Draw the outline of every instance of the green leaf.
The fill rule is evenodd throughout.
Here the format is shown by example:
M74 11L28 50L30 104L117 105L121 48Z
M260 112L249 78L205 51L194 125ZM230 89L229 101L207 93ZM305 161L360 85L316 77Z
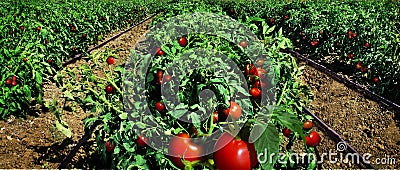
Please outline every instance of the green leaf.
M56 121L56 128L63 133L63 134L69 138L73 137L72 136L72 133L70 129L69 130L68 126L65 126L60 123L58 122L60 121ZM67 123L62 123L65 124Z
M35 79L37 84L42 84L42 76L40 72L36 71L35 74Z
M23 88L23 90L27 100L29 101L31 98L31 91L27 85L24 85Z
M74 100L74 98L72 94L68 91L65 91L64 94L68 99L73 100Z
M254 143L255 148L257 153L257 155L262 154L259 158L260 160L259 159L260 164L263 169L273 169L273 167L277 160L278 156L279 148L280 144L279 133L274 124L270 123L267 125L263 125L259 124L255 126L265 126L263 127L259 127L260 129L264 129L261 136ZM272 153L274 155L270 161Z
M283 126L288 128L293 131L299 133L300 137L304 139L305 139L304 134L302 129L303 125L303 124L300 119L298 119L296 115L292 114L290 114L286 112L278 111L281 113L277 115L276 114L276 118L279 123Z
M120 118L124 120L127 119L128 114L127 113L123 113L119 115Z

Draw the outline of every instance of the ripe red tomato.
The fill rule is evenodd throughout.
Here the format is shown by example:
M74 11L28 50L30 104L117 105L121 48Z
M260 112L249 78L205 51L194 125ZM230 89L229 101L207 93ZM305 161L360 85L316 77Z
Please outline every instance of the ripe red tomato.
M164 78L165 82L167 82L171 81L171 76L170 75L166 75Z
M16 86L17 85L17 81L15 81L13 80L11 84L12 86Z
M260 82L260 80L257 81L256 80L253 86L253 87L260 88L260 87L263 88L267 85L263 82Z
M286 128L283 130L283 135L287 137L289 137L292 133L290 129Z
M20 26L20 28L23 32L24 29L24 26Z
M52 63L52 60L48 59L47 63L48 61L48 63Z
M110 94L113 93L113 86L111 85L107 85L105 89L106 93L106 94Z
M216 112L213 112L213 123L219 122L218 121L218 115L219 117L218 113L219 115L218 111L214 111Z
M284 16L285 19L289 19L289 16L287 15Z
M264 78L262 77L266 74L266 70L261 67L257 67L257 74L260 78Z
M254 87L250 90L250 94L251 94L253 98L257 98L257 99L261 97L261 90L256 87Z
M165 109L165 105L161 102L157 102L156 105L156 110L161 112L162 111Z
M157 73L157 77L158 79L157 83L161 85L162 83L163 71L159 70Z
M136 140L136 144L140 147L144 147L148 144L146 144L148 139L143 135L139 135Z
M13 34L13 31L11 30L10 29L9 34Z
M247 64L245 70L245 74L248 75L256 75L257 73L257 68L252 64Z
M368 67L364 66L360 69L364 72L367 72L367 68Z
M165 54L164 51L161 50L161 48L157 48L156 53L158 56L161 56Z
M184 37L179 38L178 41L179 45L183 47L184 47L188 44L187 39L187 38L183 36Z
M106 143L106 150L109 152L113 152L115 147L115 144L111 144L110 140L109 142L108 140Z
M347 33L350 37L352 35L352 31L348 30Z
M111 56L109 56L106 61L109 65L111 65L115 63L115 58Z
M10 79L7 79L6 81L6 85L10 85L12 83Z
M306 145L309 146L314 147L318 145L320 141L320 139L321 139L319 134L316 132L315 131L311 132L307 137L306 135Z
M365 45L367 48L371 46L370 45L367 41L365 44Z
M356 66L356 69L360 70L362 67L362 66L361 62L358 62Z
M373 80L373 81L376 85L379 81L379 78L378 77L374 77Z
M169 158L175 166L176 166L182 169L184 168L184 164L182 163L181 159L183 156L185 160L188 161L193 162L191 161L201 160L203 155L203 151L202 147L190 141L190 137L188 134L182 133L173 137L169 144L168 149Z
M317 44L313 41L309 43L313 46L314 46Z
M17 79L17 77L16 76L12 76L11 80L14 81L18 80Z
M222 170L230 170L234 169L247 170L253 169L252 168L257 165L257 157L255 152L254 145L246 143L240 139L234 139L234 137L227 133L224 133L218 140L215 145L214 150L214 158L217 169Z
M246 40L243 40L239 42L239 45L244 48L248 47L246 46L248 45Z
M307 120L309 121L305 121L303 125L303 129L305 130L309 130L312 129L313 125L311 120Z
M230 108L228 108L224 110L223 109L223 114L224 112L225 116L232 115L233 118L238 119L240 118L242 112L241 108L236 102L232 101L230 103Z
M41 27L37 27L37 31L40 31L41 29Z
M354 54L351 53L350 55L349 53L347 57L350 59L353 59L354 58Z
M49 42L49 40L47 38L45 41L45 44L48 44Z
M354 33L353 32L352 37L356 37L357 35L358 34Z

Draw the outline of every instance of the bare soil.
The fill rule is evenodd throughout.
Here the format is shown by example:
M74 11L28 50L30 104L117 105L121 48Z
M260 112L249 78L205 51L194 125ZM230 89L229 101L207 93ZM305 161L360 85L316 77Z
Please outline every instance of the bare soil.
M313 113L321 119L329 126L336 131L354 148L362 155L368 153L372 155L368 160L377 168L391 169L396 168L400 168L400 124L399 113L395 113L378 103L372 100L336 81L324 74L313 68L308 66L304 71L301 78L304 83L310 87L314 95L314 99L308 107ZM332 141L326 142L323 140L320 146L317 147L320 153L337 152L336 144ZM353 164L355 162L330 164L326 157L322 168L359 168ZM387 158L395 158L395 164L377 164L381 162L375 159Z

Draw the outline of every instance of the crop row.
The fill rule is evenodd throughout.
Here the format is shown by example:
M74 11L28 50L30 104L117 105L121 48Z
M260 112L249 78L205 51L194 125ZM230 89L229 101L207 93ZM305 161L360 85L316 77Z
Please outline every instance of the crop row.
M123 0L113 1L102 0L95 3L88 1L14 1L9 0L0 2L0 45L2 48L0 51L0 86L2 89L0 92L0 117L5 118L12 114L19 115L24 115L29 108L36 104L42 104L43 92L43 82L50 81L55 74L61 67L62 62L79 53L84 53L88 47L97 43L104 38L104 36L127 27L160 10L159 8L162 1L153 2L141 1L132 2Z
M345 74L350 78L367 87L377 93L396 102L400 101L400 60L399 56L400 48L400 3L397 1L358 1L348 0L344 1L328 0L321 1L302 1L304 2L294 1L287 2L281 1L258 1L249 3L244 1L213 1L208 3L213 3L223 8L226 14L240 21L245 21L252 17L257 17L261 18L271 26L276 26L276 31L282 28L284 35L292 41L295 49L301 53L323 64L330 69ZM255 26L260 26L260 21L254 21Z
M86 127L97 121L101 121L104 126L94 131L98 151L106 161L99 166L111 168L165 169L178 168L187 168L230 169L234 166L239 169L262 168L294 168L307 167L313 169L316 165L314 160L309 164L292 164L278 163L277 158L262 164L250 160L249 155L254 158L254 154L263 152L265 148L272 152L278 152L284 137L289 138L290 144L282 152L291 153L291 145L297 140L303 140L306 152L314 152L314 146L318 145L320 139L318 133L313 132L311 119L300 111L312 96L308 88L299 82L301 68L297 67L295 58L278 50L282 48L292 48L290 40L285 38L280 31L274 36L264 36L259 41L241 35L247 35L246 29L252 28L250 23L242 22L243 26L238 29L238 23L216 14L192 15L191 12L211 12L223 15L223 10L219 6L198 2L166 4L165 12L154 19L152 25L163 24L152 28L145 36L149 39L155 39L163 43L155 46L149 41L140 42L136 52L146 51L150 54L133 54L128 59L126 65L115 65L120 58L113 50L98 51L89 56L89 63L72 69L64 68L57 76L57 83L62 89L67 100L74 102L89 114L102 115L98 117L92 116L85 120ZM213 149L197 144L202 137L212 137L211 133L229 132L228 126L234 118L238 124L245 126L239 133L240 139L230 145L235 150L210 153ZM268 114L272 120L260 126L268 128L254 144L249 141L249 130L254 127L259 118L264 120ZM233 30L239 35L233 35L227 32L216 35L190 32L184 33L178 30L201 29L202 25L207 27L203 30ZM275 107L270 113L266 111L267 106L261 97L261 93L268 94L268 90L276 91L273 95ZM215 102L202 102L198 95L205 89L211 89L215 95ZM246 53L251 50L264 51L270 59L258 58L256 64ZM269 27L265 21L263 28L252 30L253 33L273 31L274 27ZM265 78L272 75L277 88L266 85ZM168 148L156 148L157 142L170 142ZM176 106L169 97L178 97L180 104ZM185 68L188 62L199 65L195 68ZM171 18L177 15L182 15L181 20L173 22ZM173 65L176 60L185 60L179 65ZM63 109L54 104L52 108L56 111ZM166 95L162 95L162 86L166 87ZM234 63L238 68L228 69ZM170 94L170 88L179 90ZM238 162L232 161L233 158L244 161ZM211 59L203 58L210 53ZM196 53L200 49L205 53ZM183 137L184 143L177 136ZM146 61L151 63L147 68ZM155 56L148 61L150 55ZM175 82L180 79L180 85ZM228 141L229 135L224 135ZM286 156L283 161L289 161ZM152 127L155 123L160 126ZM194 113L187 112L186 108ZM220 53L214 54L214 50ZM215 143L217 139L210 141ZM228 57L223 58L220 54ZM231 131L231 135L236 135ZM221 137L221 141L226 139ZM239 144L241 148L235 146Z

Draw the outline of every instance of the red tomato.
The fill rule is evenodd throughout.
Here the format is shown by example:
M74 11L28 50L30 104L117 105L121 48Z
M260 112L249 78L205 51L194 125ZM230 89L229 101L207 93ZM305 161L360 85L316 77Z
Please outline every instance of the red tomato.
M41 29L41 27L37 27L37 31L40 31Z
M171 80L171 76L170 75L166 75L164 78L165 82L169 82Z
M184 47L188 44L187 39L187 38L183 36L184 37L179 38L178 41L179 45L183 47Z
M20 26L20 28L23 32L24 29L24 26Z
M6 85L10 85L12 83L10 79L7 79L6 81Z
M52 63L52 60L48 59L47 63L48 61L48 63Z
M143 135L139 135L136 140L136 144L140 147L144 147L148 144L146 144L148 139Z
M309 130L312 129L313 126L312 121L308 120L309 121L305 121L303 125L303 129L305 130Z
M49 40L47 38L45 41L45 44L48 44L49 42Z
M11 80L14 81L18 80L17 79L17 77L16 76L12 76Z
M257 67L257 75L260 76L261 79L264 75L265 73L266 75L266 70L261 67Z
M113 152L115 147L115 144L111 144L110 140L109 142L108 140L106 143L106 150L109 152Z
M162 111L165 109L165 105L161 102L157 102L156 105L156 110L161 112Z
M105 89L105 90L107 94L111 94L113 91L113 86L111 85L107 85Z
M193 162L191 161L201 160L203 155L203 151L202 147L198 145L191 142L190 139L189 135L184 133L182 133L173 137L169 144L168 149L169 158L175 166L176 166L182 169L184 168L184 165L181 160L182 157L187 161Z
M111 56L109 56L106 61L109 65L111 65L115 63L115 58Z
M365 44L365 45L367 48L371 46L370 45L367 41Z
M214 111L216 112L213 112L213 123L219 122L218 121L218 115L219 117L218 113L219 115L218 111Z
M358 62L356 66L357 67L355 68L360 70L362 67L362 66L361 62Z
M257 73L257 68L252 64L248 64L246 65L245 74L248 75L256 75Z
M367 72L367 68L368 67L364 66L360 69L364 72Z
M236 169L245 170L249 170L257 165L257 159L255 149L253 149L254 145L246 143L240 139L234 139L229 133L224 133L218 140L215 145L214 150L215 150L214 155L215 164L218 170L231 170Z
M164 51L161 50L161 48L157 48L156 53L158 56L161 56L165 54Z
M309 146L314 147L318 145L320 141L321 138L320 137L318 133L314 131L312 132L307 136L306 137L306 145Z
M253 98L257 98L257 99L261 97L261 90L256 87L254 87L250 90L250 94L251 94Z
M352 37L356 37L357 35L358 34L354 33L353 32Z
M246 40L243 40L239 42L239 45L244 48L248 46L246 45L248 45Z
M290 129L286 128L283 130L283 135L287 137L289 137L292 133Z
M17 85L17 81L14 81L14 79L11 83L12 86L16 86Z
M158 79L157 83L161 85L162 83L163 71L159 70L157 73L157 77Z
M373 81L376 85L379 81L379 78L378 77L374 77L373 80Z
M9 34L13 34L13 31L11 30L10 29Z
M353 59L354 58L354 54L348 54L348 56L346 56L350 59Z
M230 104L230 108L223 110L223 112L225 115L226 116L230 115L228 114L232 115L233 118L238 119L240 118L242 111L240 106L235 102L231 101Z

